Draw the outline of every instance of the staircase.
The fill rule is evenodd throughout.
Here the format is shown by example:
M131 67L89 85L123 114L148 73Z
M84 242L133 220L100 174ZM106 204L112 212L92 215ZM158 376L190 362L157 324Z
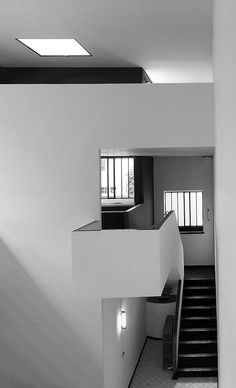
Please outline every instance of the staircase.
M217 333L216 310L215 278L201 278L185 279L184 282L182 307L181 316L179 342L178 366L176 374L172 378L185 377L208 377L217 376Z

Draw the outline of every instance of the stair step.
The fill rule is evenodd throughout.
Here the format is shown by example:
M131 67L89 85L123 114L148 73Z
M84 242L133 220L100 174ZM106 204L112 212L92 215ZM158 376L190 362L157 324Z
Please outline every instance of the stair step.
M216 307L214 306L184 306L182 309L181 317L187 317L202 316L200 317L209 316L216 316Z
M216 329L210 330L213 328L210 328L203 330L195 328L196 329L185 329L187 328L180 330L180 335L179 340L182 341L196 341L209 340L217 340L217 333Z
M181 353L180 352L179 357L184 358L204 358L213 357L217 357L217 353L206 353L202 352L204 353Z
M213 367L207 368L208 367L203 367L201 368L178 368L177 375L179 377L216 377L217 375L217 368L211 368Z
M200 327L187 328L183 328L181 327L180 331L183 332L181 331L188 332L212 332L210 331L216 332L216 327L204 327L200 328Z
M198 289L196 290L201 289L215 289L215 286L211 285L200 286L198 285L187 285L189 286L185 286L184 289Z
M187 306L183 306L183 308L181 309L185 310L189 310L193 309L195 310L202 309L206 310L208 309L212 309L214 308L215 310L216 306L213 304L211 305L207 305L191 306L192 305Z
M197 316L191 316L183 317L182 320L203 320L216 319L216 316L209 315L201 316L195 315Z
M216 292L215 287L210 287L206 286L204 287L184 287L183 291L183 295L186 296L190 295L188 296L194 295L192 296L203 295L215 295Z
M181 323L180 325L181 329L188 328L194 328L198 329L203 328L216 328L216 318L211 316L207 317L209 316L201 317L185 317L181 318Z
M204 300L207 299L212 300L216 299L215 295L184 295L183 298L185 300L202 300L200 299Z
M216 299L215 295L187 295L189 296L184 295L183 298L183 302L182 307L184 308L188 306L204 306L215 305L216 303Z
M203 279L198 278L194 279L185 279L184 282L184 287L198 286L199 287L210 286L215 287L215 280L214 278L210 279Z
M179 355L178 362L178 366L179 368L208 367L217 367L217 354L186 354L182 355Z
M183 341L179 343L179 353L182 354L188 354L195 353L193 354L202 353L216 353L217 355L217 344L215 340L211 341L207 340L209 341L191 341L185 342Z
M181 344L198 344L202 343L200 344L213 343L217 343L217 340L183 340L178 342Z

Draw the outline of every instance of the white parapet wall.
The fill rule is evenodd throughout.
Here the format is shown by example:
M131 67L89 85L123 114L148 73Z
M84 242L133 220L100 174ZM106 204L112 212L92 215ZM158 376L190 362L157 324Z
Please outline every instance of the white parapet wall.
M169 275L173 277L182 278L183 272L183 250L174 212L166 220L159 230L136 230L132 229L114 230L100 230L99 223L92 223L89 227L85 227L72 232L73 272L76 291L81 298L106 298L127 297L152 296L161 295L165 283Z

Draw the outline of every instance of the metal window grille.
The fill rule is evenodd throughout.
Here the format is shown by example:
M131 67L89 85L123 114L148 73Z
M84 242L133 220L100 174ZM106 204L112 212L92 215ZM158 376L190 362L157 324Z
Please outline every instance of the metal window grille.
M175 212L180 231L203 231L203 192L198 190L196 191L164 191L164 208L165 212L173 210Z
M101 199L134 199L134 157L101 157Z

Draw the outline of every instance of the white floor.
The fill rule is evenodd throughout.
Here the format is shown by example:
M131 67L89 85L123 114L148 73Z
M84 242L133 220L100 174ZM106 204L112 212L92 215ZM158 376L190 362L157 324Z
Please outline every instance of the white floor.
M156 387L165 388L217 388L217 382L216 378L180 378L177 380L172 380L172 371L164 370L162 368L162 341L148 339L143 353L130 387L131 388L158 388Z

